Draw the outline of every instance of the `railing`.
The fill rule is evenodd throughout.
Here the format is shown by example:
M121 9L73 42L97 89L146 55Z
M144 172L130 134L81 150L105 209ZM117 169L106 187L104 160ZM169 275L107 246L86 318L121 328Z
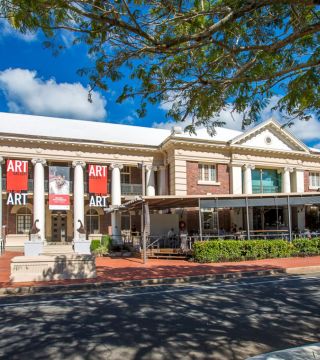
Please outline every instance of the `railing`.
M142 193L142 185L140 184L128 184L122 183L121 186L121 191L122 195L141 195Z
M277 193L281 192L281 190L280 186L268 186L252 185L252 192L253 194L268 193Z

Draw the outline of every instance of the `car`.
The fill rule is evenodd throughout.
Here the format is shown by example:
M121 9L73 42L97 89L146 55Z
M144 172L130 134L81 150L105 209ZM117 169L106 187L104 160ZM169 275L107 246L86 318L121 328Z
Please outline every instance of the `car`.
M272 352L263 354L248 358L247 360L307 360L311 360L320 359L320 343L316 343L303 346Z

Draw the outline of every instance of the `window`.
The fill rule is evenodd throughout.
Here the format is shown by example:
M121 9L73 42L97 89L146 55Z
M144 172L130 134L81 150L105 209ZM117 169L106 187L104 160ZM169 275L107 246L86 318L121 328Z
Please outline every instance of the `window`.
M277 193L281 192L281 184L282 180L281 175L277 170L269 169L256 169L252 170L252 193L256 194L259 193Z
M320 187L320 173L310 172L309 179L309 184L310 188L316 188Z
M121 184L128 184L132 183L130 181L131 176L129 175L131 175L130 166L124 166L122 170L121 171Z
M99 225L99 215L96 209L89 209L86 214L86 229L89 234L99 233L100 228Z
M25 234L29 233L30 230L32 225L32 217L30 209L26 207L19 209L16 215L16 230L17 234Z
M215 182L217 181L216 170L216 165L204 164L198 164L198 179L199 181L208 182Z

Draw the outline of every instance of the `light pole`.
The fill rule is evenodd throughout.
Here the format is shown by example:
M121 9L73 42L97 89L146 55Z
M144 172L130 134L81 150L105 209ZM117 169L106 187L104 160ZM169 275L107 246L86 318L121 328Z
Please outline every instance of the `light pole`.
M147 261L146 244L146 235L145 226L144 205L144 201L142 201L141 218L141 233L142 237L143 257L143 261L144 265ZM145 168L145 164L143 160L141 163L138 163L138 167L141 168L142 172L142 196L145 196L146 190Z

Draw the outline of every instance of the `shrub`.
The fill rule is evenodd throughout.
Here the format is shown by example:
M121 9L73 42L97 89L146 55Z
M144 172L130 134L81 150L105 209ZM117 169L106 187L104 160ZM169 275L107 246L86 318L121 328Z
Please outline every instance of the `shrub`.
M96 255L101 256L109 252L111 247L112 243L111 237L108 235L104 235L101 240L92 240L90 248L91 252Z
M296 239L292 242L294 246L295 250L295 255L305 256L312 255L319 255L320 253L320 238L314 238L312 239Z
M112 238L108 235L103 235L101 241L101 245L104 246L108 253L110 251L112 244Z
M215 262L228 261L249 260L271 258L287 257L298 254L293 243L290 243L284 240L210 240L212 241L196 242L193 246L193 253L195 261L202 262Z
M90 247L90 251L93 252L98 248L101 246L100 240L92 240L91 243Z

